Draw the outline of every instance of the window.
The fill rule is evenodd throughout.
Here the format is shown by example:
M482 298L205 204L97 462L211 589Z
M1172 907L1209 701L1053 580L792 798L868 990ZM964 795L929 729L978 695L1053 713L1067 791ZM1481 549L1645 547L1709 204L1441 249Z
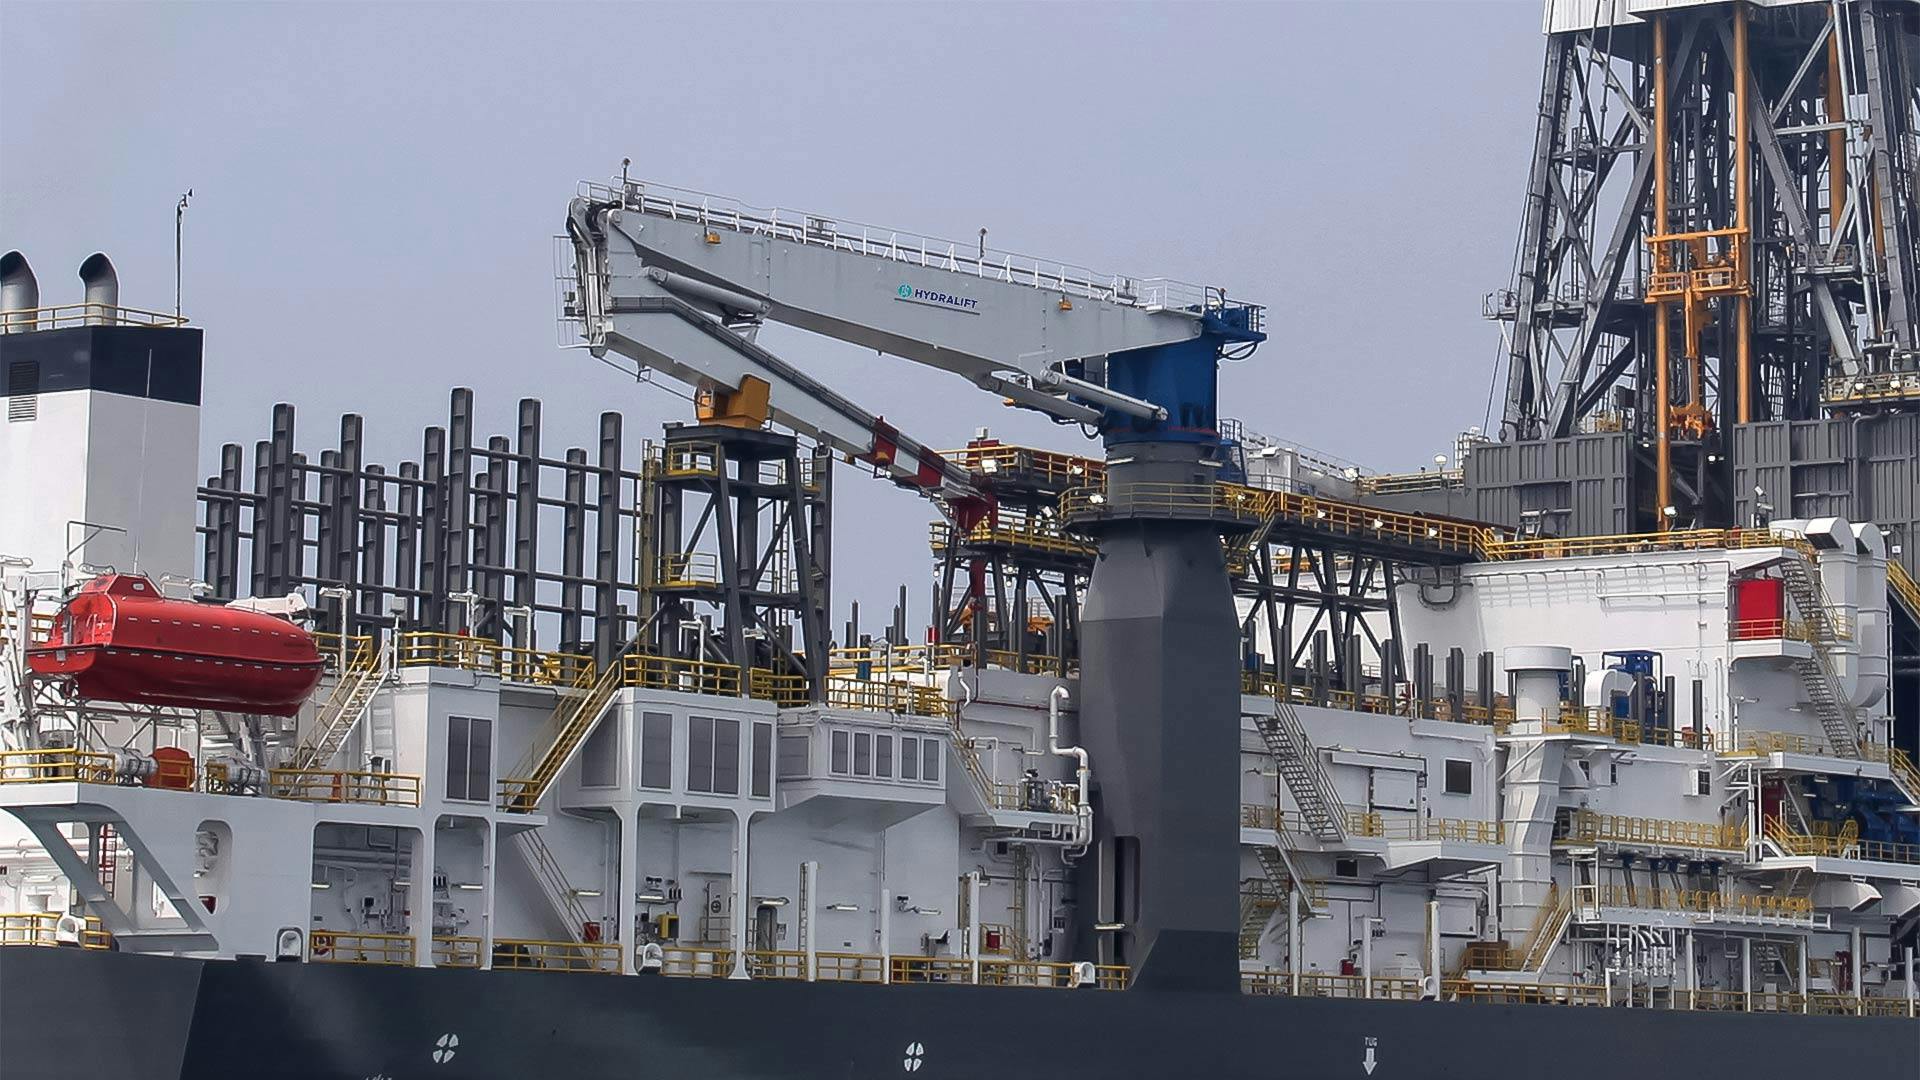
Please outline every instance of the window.
M780 778L802 778L811 775L811 741L805 734L781 734L778 741L778 752L777 773Z
M490 801L491 720L455 716L448 719L446 797L451 800Z
M1449 759L1444 762L1444 793L1452 795L1471 795L1473 787L1473 776L1472 765L1470 761Z
M918 778L919 738L904 735L901 739L900 770L900 778L904 780L914 780Z
M1689 795L1705 797L1712 795L1712 770L1707 768L1697 768L1692 771Z
M855 733L854 740L853 773L857 776L872 776L872 734L867 732Z
M922 759L920 772L922 781L931 783L938 782L940 778L940 764L942 743L936 738L929 737L921 739Z
M666 790L671 788L673 718L670 714L654 712L643 713L640 754L640 787L658 790Z
M884 734L875 735L874 762L874 776L881 778L891 778L893 771L893 736Z
M831 771L836 774L844 775L850 772L850 732L836 729L831 732Z
M687 791L730 795L739 793L740 749L739 721L695 716L689 718L689 739L688 770L686 787Z
M610 787L617 785L619 730L620 724L612 718L603 718L597 725L581 749L581 783L583 787Z
M751 783L750 794L755 797L770 797L773 763L773 725L766 723L754 723L752 731L751 766Z

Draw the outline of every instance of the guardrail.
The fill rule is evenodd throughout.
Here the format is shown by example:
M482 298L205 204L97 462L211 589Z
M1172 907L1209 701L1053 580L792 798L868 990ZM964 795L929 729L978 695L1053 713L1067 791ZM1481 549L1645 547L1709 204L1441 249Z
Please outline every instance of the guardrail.
M621 968L621 946L616 943L582 942L508 938L496 938L493 943L492 964L493 969L619 973Z
M104 930L100 919L94 916L80 917L78 930L67 940L62 939L60 923L65 916L56 912L30 912L26 913L0 913L0 947L15 946L76 946L87 949L106 950L112 947L112 936Z
M435 936L432 940L432 956L436 967L475 968L481 967L481 938L470 936Z
M669 945L663 947L663 974L682 977L728 978L733 970L733 950L725 947Z
M268 794L273 797L312 802L416 807L420 805L421 779L419 775L308 769L274 769L269 772Z
M316 929L309 934L309 960L314 962L372 964L410 966L415 963L415 943L412 935L352 932Z
M1780 817L1768 819L1766 826L1766 837L1788 856L1820 857L1900 864L1920 864L1920 845L1859 838L1857 822L1849 820L1838 834L1805 834L1792 831Z
M34 613L27 620L29 645L43 644L50 641L57 617L51 613ZM0 647L9 644L18 637L21 620L19 613L13 610L0 611Z
M453 668L498 676L504 681L536 686L575 687L583 677L590 684L595 671L593 659L585 655L505 646L493 640L460 634L432 632L410 632L399 635L396 645L396 663L403 668L424 666Z
M114 758L110 754L65 748L49 748L0 751L0 785L61 782L114 783L116 770Z
M8 311L0 314L0 325L13 333L90 326L131 326L169 328L184 326L188 320L183 316L95 302L83 302Z
M1744 824L1711 823L1608 814L1580 808L1562 819L1564 823L1555 839L1584 843L1610 843L1637 846L1673 847L1729 851L1745 850L1748 834Z
M1909 614L1916 622L1920 622L1920 585L1898 560L1888 559L1888 573L1890 589L1906 608Z
M1376 811L1348 811L1345 830L1351 836L1392 840L1447 840L1483 844L1502 844L1505 840L1504 822L1498 821L1454 819L1427 817L1388 817Z
M1165 309L1198 311L1216 302L1217 291L1205 286L1164 279L1104 274L1071 264L912 233L776 207L754 207L734 199L659 184L624 181L617 187L584 181L579 191L590 198L615 203L631 211L799 244L1039 288L1151 311Z
M866 710L944 719L952 715L953 703L946 700L939 688L902 682L869 680L839 675L829 675L825 689L826 705L838 708Z
M1710 890L1680 890L1658 887L1631 887L1615 884L1574 886L1576 908L1604 907L1724 915L1748 918L1758 921L1777 920L1804 923L1812 918L1815 909L1811 898L1799 896L1724 894Z
M1678 1011L1795 1013L1844 1016L1920 1017L1920 1001L1904 998L1879 998L1837 994L1807 994L1716 989L1674 989L1655 994L1644 988L1616 987L1612 1003L1605 985L1565 982L1472 980L1458 977L1441 980L1440 999L1448 1002L1602 1007L1613 1004ZM1365 976L1339 975L1320 972L1302 972L1299 976L1301 996L1365 998ZM1294 974L1278 968L1242 972L1242 992L1256 996L1290 996ZM1421 980L1376 975L1372 980L1375 1000L1405 1000L1423 997Z

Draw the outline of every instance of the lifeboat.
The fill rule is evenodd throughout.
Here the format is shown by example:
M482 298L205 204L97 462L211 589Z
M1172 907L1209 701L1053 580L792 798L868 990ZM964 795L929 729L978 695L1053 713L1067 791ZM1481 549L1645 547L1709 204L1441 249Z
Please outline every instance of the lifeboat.
M320 681L322 662L312 634L284 619L238 608L165 598L149 578L130 574L109 574L92 579L60 609L48 641L28 649L28 665L38 675L70 678L82 699L158 706L231 711L278 716L294 715Z

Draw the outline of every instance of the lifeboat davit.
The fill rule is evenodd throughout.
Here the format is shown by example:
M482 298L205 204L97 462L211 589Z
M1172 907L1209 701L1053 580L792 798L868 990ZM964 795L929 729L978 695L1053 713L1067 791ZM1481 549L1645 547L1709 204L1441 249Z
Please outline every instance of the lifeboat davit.
M82 699L287 716L294 715L320 681L322 662L313 635L291 622L258 612L163 597L150 578L131 574L107 574L91 580L61 608L48 642L28 649L28 664L37 675L70 677Z

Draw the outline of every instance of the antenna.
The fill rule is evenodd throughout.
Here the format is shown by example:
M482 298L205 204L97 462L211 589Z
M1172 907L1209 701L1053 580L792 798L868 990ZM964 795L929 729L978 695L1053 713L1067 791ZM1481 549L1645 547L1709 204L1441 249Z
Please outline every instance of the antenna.
M190 187L186 192L179 196L176 208L176 225L175 248L176 263L175 272L176 300L175 311L176 319L181 319L181 275L183 219L193 193Z

